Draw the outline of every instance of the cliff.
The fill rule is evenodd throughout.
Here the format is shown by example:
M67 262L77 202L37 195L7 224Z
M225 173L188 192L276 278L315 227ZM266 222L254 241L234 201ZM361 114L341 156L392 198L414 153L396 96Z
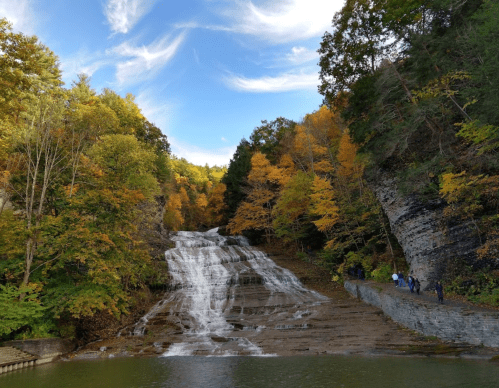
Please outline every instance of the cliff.
M389 220L392 232L403 249L406 260L410 267L410 272L420 280L423 289L428 289L444 275L454 260L459 259L472 266L481 265L477 261L475 252L480 243L478 236L474 234L470 223L457 222L453 223L443 217L443 210L447 204L442 200L430 200L423 203L416 194L405 196L401 195L397 188L397 180L385 174L381 174L372 187Z

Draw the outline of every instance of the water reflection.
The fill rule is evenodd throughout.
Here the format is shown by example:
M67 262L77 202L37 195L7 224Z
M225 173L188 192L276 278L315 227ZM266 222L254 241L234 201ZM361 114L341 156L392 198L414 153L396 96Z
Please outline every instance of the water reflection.
M253 388L272 387L301 388L314 387L382 388L393 386L400 388L456 387L490 388L499 386L499 366L485 361L468 361L443 359L379 358L345 357L325 356L323 357L279 357L271 358L249 357L178 357L147 359L116 359L101 361L85 361L63 362L12 372L0 376L0 387L5 388L116 388L141 387L234 388Z

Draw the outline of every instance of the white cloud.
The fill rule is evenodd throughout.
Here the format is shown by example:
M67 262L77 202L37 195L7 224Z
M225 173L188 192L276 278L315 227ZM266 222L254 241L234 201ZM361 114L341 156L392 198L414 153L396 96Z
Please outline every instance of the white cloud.
M104 13L110 25L111 29L114 33L121 33L125 34L129 32L138 21L152 9L157 0L108 0L105 6Z
M224 137L223 137L220 139L224 142L227 142L227 139Z
M333 15L343 7L344 0L294 0L278 1L270 0L259 6L250 1L246 0L236 2L236 8L227 9L222 13L232 21L230 28L233 31L254 36L271 43L276 44L306 39L321 36L330 28Z
M34 12L32 8L32 0L0 0L0 17L5 17L8 21L12 23L14 30L22 32L27 35L31 35L35 33L34 29L36 24L35 21Z
M162 101L156 97L152 90L144 90L138 94L135 101L148 121L154 123L157 127L161 129L164 134L168 134L171 119L174 115L174 112L177 105L169 101Z
M290 62L296 64L301 64L319 58L319 54L316 51L310 50L304 47L293 47L291 51L291 53L286 54L286 59Z
M114 54L123 57L132 58L127 61L118 63L116 77L120 85L136 83L155 76L159 70L165 66L174 56L187 35L183 32L171 42L168 36L154 42L148 46L135 47L129 42L125 42L107 51L107 54Z
M70 85L72 81L77 80L77 75L83 73L91 77L96 71L105 66L113 64L112 60L110 58L106 58L100 53L91 53L84 49L80 49L76 54L71 57L62 57L60 58L62 74L62 78L66 85Z
M226 82L228 86L239 91L256 93L275 92L283 92L295 90L311 90L316 89L319 83L318 72L313 73L303 74L282 74L276 77L271 77L267 76L258 78L248 78L241 76L231 76L226 78Z
M216 165L220 166L224 165L228 165L236 149L236 146L216 148L217 149L207 149L181 142L174 138L169 137L168 139L171 145L172 153L178 157L183 157L191 163L198 165L204 165L207 163L211 166Z

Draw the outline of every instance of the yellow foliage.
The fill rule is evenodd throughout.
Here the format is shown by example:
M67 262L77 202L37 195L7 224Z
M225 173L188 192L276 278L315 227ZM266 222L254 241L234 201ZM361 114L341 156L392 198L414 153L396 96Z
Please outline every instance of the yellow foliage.
M172 194L169 199L166 205L165 209L164 222L166 226L175 231L179 230L179 229L184 222L184 219L181 212L182 206L182 200L180 194Z
M222 222L224 213L226 206L224 202L224 196L226 189L226 185L222 183L218 183L213 190L210 195L208 202L208 214L209 222L213 225L218 225Z
M326 179L315 176L312 187L311 202L311 214L321 217L319 220L313 221L319 230L325 233L331 231L338 221L339 219L339 209L334 200L335 194L330 182Z
M340 176L349 177L353 177L355 173L358 173L358 167L356 164L355 159L357 152L358 147L354 144L353 144L349 135L346 131L342 136L340 140L339 148L337 157L340 164L340 167L338 173Z
M188 205L190 202L190 200L186 190L184 187L181 187L178 194L179 194L179 197L183 206Z
M198 195L200 196L196 199L196 206L197 206L202 209L204 209L207 207L208 203L208 201L206 195L202 193L202 194Z
M252 156L251 163L252 168L248 176L248 184L250 188L246 201L240 204L233 219L228 223L228 230L233 234L238 234L250 229L260 230L264 230L268 241L273 231L272 220L272 209L279 193L278 190L283 184L289 180L289 176L285 174L285 170L276 166L272 166L266 157L262 153L257 153Z

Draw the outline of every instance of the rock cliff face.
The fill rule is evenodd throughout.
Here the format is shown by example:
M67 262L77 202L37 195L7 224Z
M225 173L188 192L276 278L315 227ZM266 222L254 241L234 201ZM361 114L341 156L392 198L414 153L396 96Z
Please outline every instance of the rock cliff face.
M446 271L449 262L458 258L470 265L476 264L476 256L475 251L479 245L479 238L472 233L472 225L465 223L459 223L451 224L443 218L444 201L434 200L423 203L416 195L403 196L398 192L396 180L383 174L372 187L389 220L392 232L398 240L403 250L411 271L421 282L423 289L433 287L434 283L441 278Z

